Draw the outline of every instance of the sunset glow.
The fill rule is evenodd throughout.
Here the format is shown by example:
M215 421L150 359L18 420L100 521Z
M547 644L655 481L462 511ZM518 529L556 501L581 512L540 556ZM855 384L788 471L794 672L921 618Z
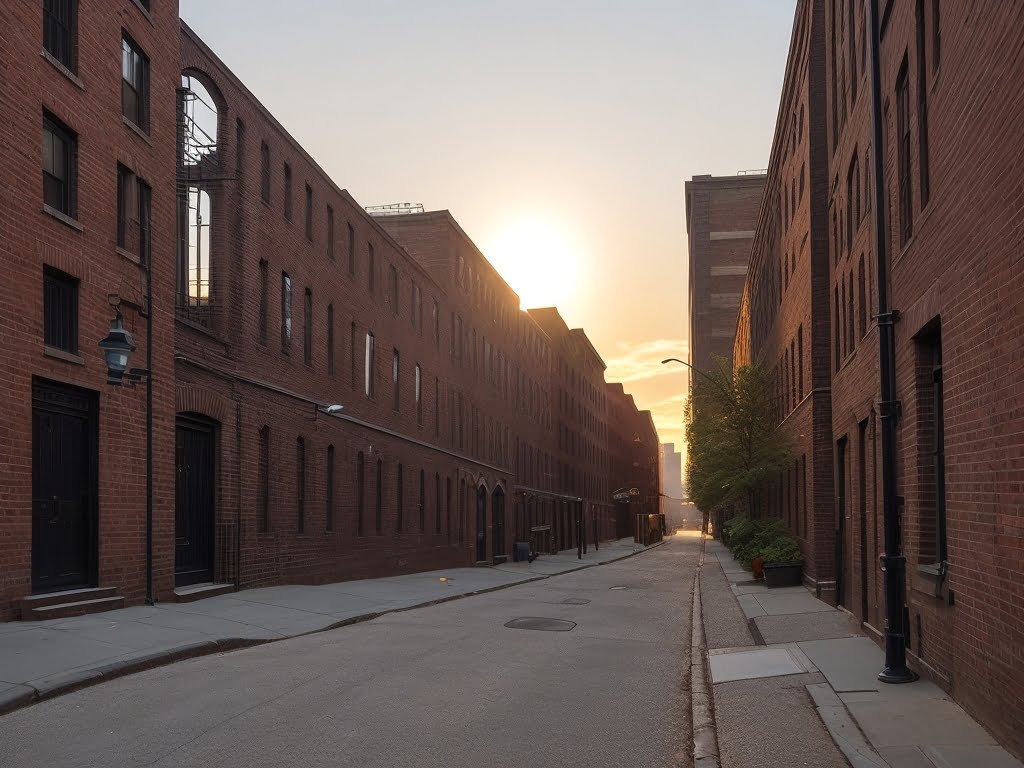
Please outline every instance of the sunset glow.
M586 278L580 267L580 257L576 243L551 222L540 217L528 216L515 221L497 235L491 244L484 246L485 255L519 295L523 308L550 306L572 306L582 287L580 282Z

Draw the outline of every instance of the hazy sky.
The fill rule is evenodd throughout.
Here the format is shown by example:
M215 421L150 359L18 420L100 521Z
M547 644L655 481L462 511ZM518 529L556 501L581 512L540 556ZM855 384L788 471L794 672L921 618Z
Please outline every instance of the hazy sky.
M728 174L767 166L796 0L519 0L513 2L373 0L180 0L181 15L340 185L364 205L419 201L429 209L448 209L529 306L557 304L570 326L583 326L608 364L607 381L622 380L641 408L652 409L662 440L682 443L682 410L687 381L684 369L659 365L664 356L686 357L686 243L683 182L697 173Z

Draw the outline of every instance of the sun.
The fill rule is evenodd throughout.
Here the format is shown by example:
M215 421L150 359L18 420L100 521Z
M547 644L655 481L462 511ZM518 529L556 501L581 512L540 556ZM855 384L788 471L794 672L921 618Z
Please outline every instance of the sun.
M485 255L506 281L519 294L523 309L547 306L564 306L570 303L578 291L581 278L577 246L555 223L541 217L525 216L509 224L499 232L485 251Z

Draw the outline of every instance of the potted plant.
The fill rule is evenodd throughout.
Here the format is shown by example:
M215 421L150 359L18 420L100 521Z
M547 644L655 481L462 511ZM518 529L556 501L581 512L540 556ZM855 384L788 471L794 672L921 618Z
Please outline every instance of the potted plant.
M802 554L795 538L787 534L780 535L761 549L761 556L764 562L763 569L765 577L765 582L768 587L798 586L802 584Z

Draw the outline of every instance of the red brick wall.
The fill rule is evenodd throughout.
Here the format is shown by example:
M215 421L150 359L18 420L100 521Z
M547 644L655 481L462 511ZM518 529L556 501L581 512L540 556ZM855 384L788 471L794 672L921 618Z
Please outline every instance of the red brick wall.
M171 354L174 253L174 174L175 88L178 82L177 3L158 4L149 17L131 0L88 7L79 14L76 75L69 75L42 54L42 3L9 3L0 10L0 67L7 73L0 101L5 118L0 129L0 232L0 255L5 277L0 288L0 385L5 395L0 415L0 620L15 618L18 599L32 593L32 378L72 384L99 395L98 584L116 587L133 603L145 594L145 386L117 388L106 384L106 366L97 344L107 333L113 314L106 295L121 295L126 325L139 345L129 364L145 367L145 321L137 309L145 293L145 274L135 261L116 252L116 198L118 161L145 178L152 188L152 254L154 274L154 424L156 448L154 470L155 583L164 592L173 578L173 387ZM77 222L69 224L43 211L41 133L44 108L78 134ZM44 265L57 268L79 279L79 347L77 359L56 357L43 350L42 280ZM121 29L127 30L151 61L150 134L143 138L122 121L120 106Z

